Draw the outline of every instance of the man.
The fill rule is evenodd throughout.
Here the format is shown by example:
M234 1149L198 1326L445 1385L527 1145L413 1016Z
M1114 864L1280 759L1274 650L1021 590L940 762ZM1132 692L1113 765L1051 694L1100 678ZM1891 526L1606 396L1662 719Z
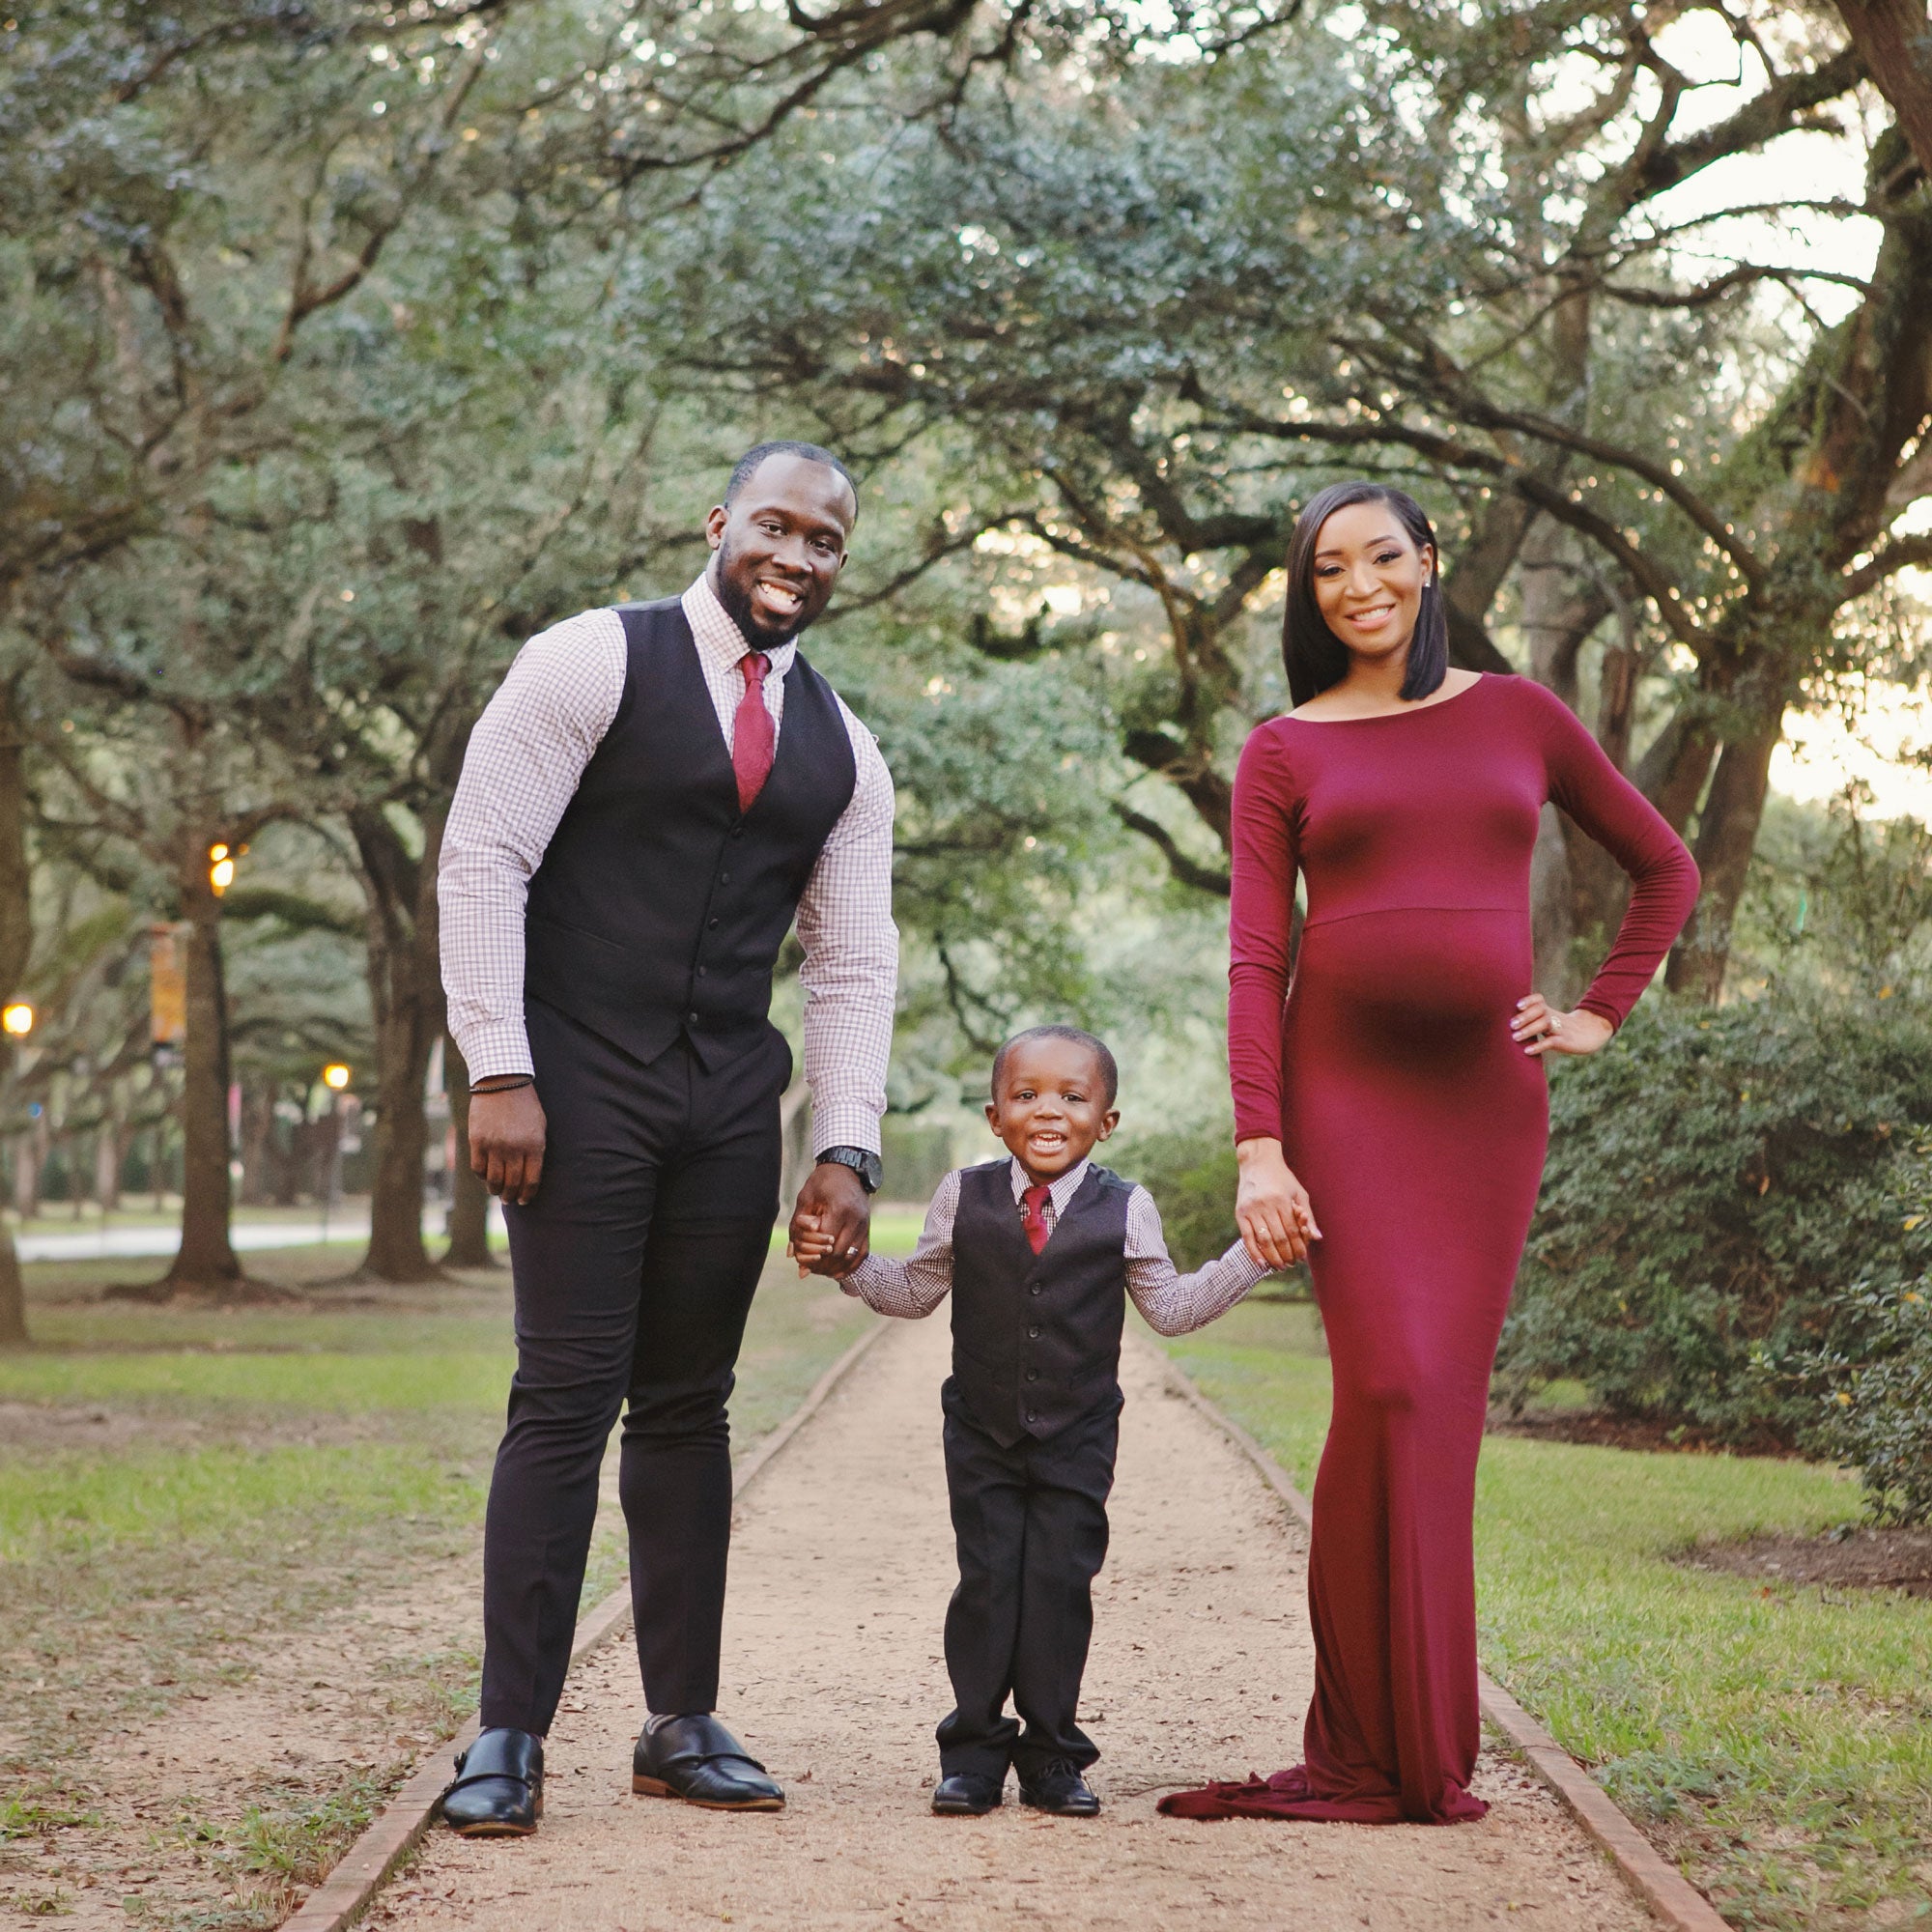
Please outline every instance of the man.
M624 1408L619 1489L629 1532L635 1625L649 1718L636 1748L633 1788L723 1809L779 1809L783 1794L714 1714L732 1494L725 1401L779 1202L781 1095L791 1076L791 1053L768 1016L774 960L794 917L803 951L805 1058L818 1155L792 1222L827 1236L842 1272L867 1254L898 947L889 900L894 789L872 737L798 652L795 639L827 607L858 511L856 486L838 460L814 445L773 441L745 455L705 525L711 562L680 599L576 615L527 643L474 729L444 836L439 875L449 1024L471 1073L470 1164L504 1201L514 1274L519 1360L487 1510L481 1732L443 1801L446 1820L465 1835L527 1834L542 1813L542 1743L564 1683L606 1442Z

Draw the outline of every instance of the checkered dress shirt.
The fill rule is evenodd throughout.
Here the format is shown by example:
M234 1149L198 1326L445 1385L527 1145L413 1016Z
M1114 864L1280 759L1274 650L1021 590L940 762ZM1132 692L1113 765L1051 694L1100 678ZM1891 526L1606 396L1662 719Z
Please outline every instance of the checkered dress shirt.
M1239 1301L1270 1270L1251 1260L1240 1242L1193 1274L1179 1274L1167 1251L1158 1208L1145 1187L1134 1185L1127 1204L1125 1252L1127 1292L1148 1323L1162 1335L1177 1335L1204 1326ZM931 1314L952 1291L953 1267L953 1238L963 1169L945 1175L930 1203L916 1252L904 1262L868 1254L842 1283L843 1289L881 1314L915 1319ZM1050 1234L1088 1173L1090 1162L1084 1159L1052 1181L1041 1213ZM1023 1215L1022 1197L1030 1181L1016 1158L1009 1165L1016 1214Z
M614 719L626 681L627 652L622 619L612 610L596 610L564 620L526 642L472 732L443 838L439 869L442 977L448 999L448 1025L473 1078L534 1071L524 1026L524 920L527 887L588 763ZM822 847L798 907L796 928L804 952L804 1068L813 1100L812 1150L847 1144L877 1152L896 988L897 933L890 912L894 787L874 738L839 700L858 774L852 798ZM745 684L739 665L748 643L715 595L707 574L697 579L681 599L727 752ZM777 733L782 732L784 686L797 645L773 648L762 692Z

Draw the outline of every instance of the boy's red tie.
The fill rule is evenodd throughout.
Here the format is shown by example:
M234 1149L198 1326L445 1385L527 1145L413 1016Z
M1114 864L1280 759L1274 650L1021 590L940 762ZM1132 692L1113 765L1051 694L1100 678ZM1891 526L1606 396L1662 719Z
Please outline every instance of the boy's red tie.
M1050 1232L1044 1218L1043 1209L1050 1197L1050 1187L1045 1184L1034 1184L1025 1189L1022 1198L1024 1227L1033 1251L1037 1256L1044 1249Z
M749 650L738 663L747 686L734 717L732 757L741 811L748 812L767 779L775 758L775 727L763 696L763 682L770 661L764 653Z

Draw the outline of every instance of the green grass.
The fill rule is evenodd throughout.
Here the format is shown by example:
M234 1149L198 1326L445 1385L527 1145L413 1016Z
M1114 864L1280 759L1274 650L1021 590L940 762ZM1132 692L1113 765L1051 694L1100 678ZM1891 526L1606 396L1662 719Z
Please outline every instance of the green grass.
M342 1256L314 1248L250 1256L255 1275L316 1293L311 1304L184 1312L99 1300L102 1279L152 1279L154 1264L36 1264L27 1269L34 1349L0 1355L0 1402L12 1409L0 1461L0 1655L16 1754L0 1768L0 1841L105 1830L86 1775L89 1747L122 1725L246 1676L255 1644L268 1633L297 1636L328 1610L431 1566L472 1560L513 1359L507 1273L372 1298L341 1283ZM270 1926L348 1840L406 1766L388 1741L448 1735L473 1704L477 1661L469 1634L452 1631L440 1646L372 1682L370 1760L387 1768L322 1770L320 1785L269 1777L240 1818L184 1811L176 1833L212 1888L205 1909L160 1915L181 1927ZM742 1454L781 1421L872 1317L831 1284L774 1262L753 1305L733 1402L734 1446ZM622 1533L609 1525L593 1548L585 1600L601 1598L623 1575ZM29 1916L65 1910L59 1889L14 1893L0 1898Z
M1691 1569L1675 1560L1695 1544L1770 1532L1814 1533L1857 1515L1858 1489L1837 1472L1797 1462L1698 1455L1656 1455L1493 1436L1486 1442L1478 1482L1476 1543L1483 1662L1633 1812L1736 1925L1780 1931L1932 1923L1932 1602L1756 1580ZM1328 1373L1310 1310L1264 1303L1241 1306L1210 1330L1167 1345L1205 1390L1263 1441L1303 1488L1312 1484L1328 1415Z

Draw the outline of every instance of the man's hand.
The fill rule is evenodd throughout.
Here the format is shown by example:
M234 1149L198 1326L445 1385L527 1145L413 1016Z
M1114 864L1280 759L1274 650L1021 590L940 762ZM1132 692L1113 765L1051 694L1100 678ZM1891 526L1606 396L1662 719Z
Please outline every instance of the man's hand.
M799 1195L788 1232L788 1251L809 1262L813 1270L842 1281L868 1252L870 1201L854 1171L837 1162L821 1162L813 1168Z
M526 1206L538 1188L545 1154L547 1121L533 1086L527 1084L494 1092L486 1090L470 1094L469 1117L469 1160L473 1172L484 1179L489 1191L508 1203Z

